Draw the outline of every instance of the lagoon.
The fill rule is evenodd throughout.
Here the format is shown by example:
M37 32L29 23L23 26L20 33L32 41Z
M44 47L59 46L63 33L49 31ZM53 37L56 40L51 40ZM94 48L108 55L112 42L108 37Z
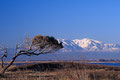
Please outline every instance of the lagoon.
M88 63L91 64L95 64L100 65L111 66L115 66L120 67L120 63Z

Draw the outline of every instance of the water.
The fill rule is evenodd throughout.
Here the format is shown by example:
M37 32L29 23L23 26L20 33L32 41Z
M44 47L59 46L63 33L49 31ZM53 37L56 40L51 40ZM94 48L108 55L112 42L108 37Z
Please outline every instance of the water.
M95 64L108 66L115 66L120 67L120 63L88 63L91 64Z
M28 64L28 63L14 63L11 65L21 65ZM7 63L4 63L4 65L7 65ZM0 64L1 66L1 62ZM31 63L29 63L29 64L30 64Z
M115 66L120 67L120 63L87 63L90 64L95 64L100 65L111 66ZM13 65L22 65L29 64L33 64L31 63L13 63ZM6 63L3 65L7 65L7 63ZM1 65L1 64L0 63L0 65Z
M108 66L115 66L120 67L120 63L88 63L91 64L95 64ZM29 64L31 63L15 63L12 65L20 65Z

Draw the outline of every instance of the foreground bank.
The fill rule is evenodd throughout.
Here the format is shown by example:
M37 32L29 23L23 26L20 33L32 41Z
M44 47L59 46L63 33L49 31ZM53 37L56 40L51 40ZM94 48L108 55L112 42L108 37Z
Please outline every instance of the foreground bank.
M120 67L107 66L92 64L86 64L74 62L41 62L43 63L28 64L16 66L12 66L7 72L4 77L1 77L1 79L18 80L18 79L27 80L119 80L120 78Z

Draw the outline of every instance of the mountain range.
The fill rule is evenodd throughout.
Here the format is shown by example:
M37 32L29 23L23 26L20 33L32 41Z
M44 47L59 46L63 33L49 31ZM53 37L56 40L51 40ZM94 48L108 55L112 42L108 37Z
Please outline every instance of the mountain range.
M58 39L58 41L63 43L64 48L60 49L59 51L54 54L55 53L51 54L45 54L38 56L31 57L23 55L17 58L17 60L80 60L85 59L90 60L105 59L119 59L120 57L120 45L116 44L109 44L103 43L99 41L92 39L85 38L83 39L76 39L72 40L64 39ZM11 48L9 48L8 51L9 52L8 57L7 59L10 60L14 54L15 49Z
M58 39L59 42L62 42L64 47L61 51L64 52L119 52L120 50L120 45L116 44L109 44L103 43L99 41L92 39L85 38L83 39L76 39L72 40L62 39Z

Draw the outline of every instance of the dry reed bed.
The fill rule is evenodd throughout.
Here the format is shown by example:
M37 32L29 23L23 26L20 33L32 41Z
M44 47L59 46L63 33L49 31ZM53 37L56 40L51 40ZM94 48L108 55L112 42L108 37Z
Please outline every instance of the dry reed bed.
M30 64L18 66L15 66L9 69L3 78L0 79L4 80L120 80L120 67L104 66L92 64L87 64L72 62L46 62L44 63Z

